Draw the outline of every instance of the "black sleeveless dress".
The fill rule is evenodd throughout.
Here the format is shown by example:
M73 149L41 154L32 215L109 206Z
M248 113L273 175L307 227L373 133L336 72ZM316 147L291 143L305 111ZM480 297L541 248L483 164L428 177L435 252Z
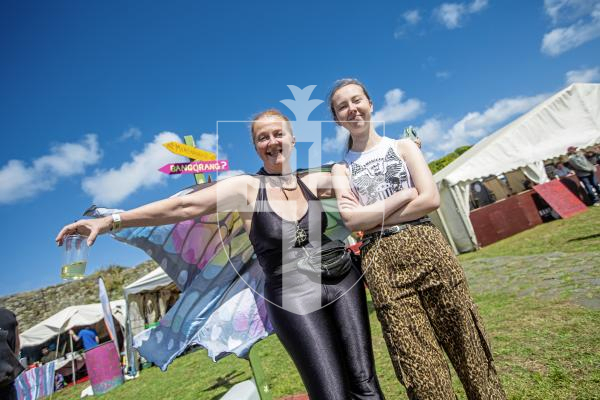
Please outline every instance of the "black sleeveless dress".
M296 263L305 250L330 240L324 233L327 225L327 217L319 200L298 177L298 184L308 203L308 209L299 221L289 221L282 218L272 209L268 201L264 177L261 182L256 201L249 237L266 277L264 290L270 320L280 340L295 363L311 400L384 399L375 372L366 299L360 271L355 267L344 277L326 281L318 281L297 270Z

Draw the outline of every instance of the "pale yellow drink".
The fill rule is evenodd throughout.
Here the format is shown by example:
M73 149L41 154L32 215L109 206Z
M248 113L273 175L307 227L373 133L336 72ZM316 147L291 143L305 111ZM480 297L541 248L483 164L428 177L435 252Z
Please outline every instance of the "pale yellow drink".
M87 237L79 235L69 235L65 237L64 244L65 249L63 263L61 267L61 278L66 281L82 279L84 276L87 263L88 253Z
M63 265L61 269L61 278L64 280L76 280L84 278L87 261L77 261L70 264Z

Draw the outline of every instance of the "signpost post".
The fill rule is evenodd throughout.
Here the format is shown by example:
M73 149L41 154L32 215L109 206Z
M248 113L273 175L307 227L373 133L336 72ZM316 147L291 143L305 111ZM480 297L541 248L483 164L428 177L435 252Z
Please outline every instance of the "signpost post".
M216 154L208 151L196 148L194 139L192 135L188 135L184 137L185 144L174 142L170 142L163 144L167 149L173 153L187 157L191 161L217 161ZM249 352L248 358L253 375L257 390L261 400L272 400L271 392L260 363L260 358L256 349L252 347ZM197 184L207 182L206 176L200 172L194 175ZM163 168L168 167L166 166L160 169L164 173ZM208 182L211 181L209 176Z

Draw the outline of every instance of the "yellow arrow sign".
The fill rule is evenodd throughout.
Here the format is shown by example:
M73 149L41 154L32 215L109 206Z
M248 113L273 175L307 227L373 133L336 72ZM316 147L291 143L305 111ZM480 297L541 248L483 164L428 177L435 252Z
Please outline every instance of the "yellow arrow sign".
M211 161L216 160L216 154L211 152L199 149L182 143L176 142L169 142L162 145L175 154L181 155L188 158L200 161Z

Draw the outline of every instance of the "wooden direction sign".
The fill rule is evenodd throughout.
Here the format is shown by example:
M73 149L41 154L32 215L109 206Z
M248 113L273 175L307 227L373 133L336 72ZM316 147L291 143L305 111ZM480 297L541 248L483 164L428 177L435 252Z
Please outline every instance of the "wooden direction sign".
M212 161L216 160L216 154L208 151L199 149L189 145L177 142L169 142L162 145L173 153L187 157L194 160L203 161Z
M587 206L575 195L559 180L556 179L546 183L534 186L533 190L539 194L563 219L578 214L587 210Z

